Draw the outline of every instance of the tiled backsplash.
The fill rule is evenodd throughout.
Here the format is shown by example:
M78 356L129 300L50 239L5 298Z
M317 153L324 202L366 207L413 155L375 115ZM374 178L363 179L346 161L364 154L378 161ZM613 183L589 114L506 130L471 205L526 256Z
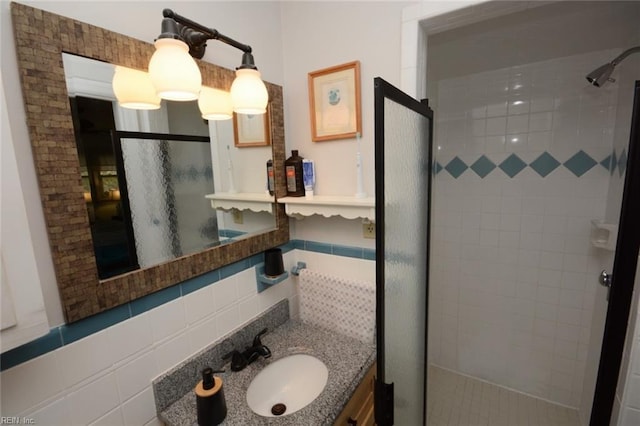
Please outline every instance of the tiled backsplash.
M591 219L604 219L609 179L615 170L623 172L626 152L613 150L613 136L616 123L617 86L591 87L585 82L584 73L618 53L615 49L490 71L438 82L436 113L436 173L434 189L430 322L430 360L436 364L576 408L580 403L589 339L600 254L590 245Z

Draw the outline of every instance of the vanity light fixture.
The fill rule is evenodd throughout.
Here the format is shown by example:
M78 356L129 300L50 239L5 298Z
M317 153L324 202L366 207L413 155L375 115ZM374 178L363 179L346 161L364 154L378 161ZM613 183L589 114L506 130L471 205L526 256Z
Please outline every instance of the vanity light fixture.
M267 89L255 65L251 47L226 36L214 29L208 28L189 19L181 16L169 9L163 9L162 33L155 42L156 50L149 63L149 72L151 80L161 98L171 100L194 100L202 96L200 72L194 58L200 59L204 56L207 40L219 40L242 51L242 63L236 70L236 77L231 87L231 99L233 111L244 114L265 114L268 100ZM198 104L210 104L211 90L204 90L205 99ZM200 111L205 115L220 116L217 112L213 114L209 111ZM223 98L216 93L218 100Z

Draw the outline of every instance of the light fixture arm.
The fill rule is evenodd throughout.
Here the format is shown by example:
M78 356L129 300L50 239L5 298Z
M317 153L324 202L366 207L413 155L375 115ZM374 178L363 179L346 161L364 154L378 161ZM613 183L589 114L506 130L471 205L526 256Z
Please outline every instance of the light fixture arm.
M250 63L255 70L255 65L253 64L252 49L250 46L239 42L221 33L215 29L206 27L200 24L182 16L169 9L164 9L163 14L162 33L159 38L167 37L174 38L178 37L188 44L190 49L189 53L195 58L200 59L204 56L206 45L206 41L212 39L217 40L236 48L244 52L242 68L245 64L245 57L250 56ZM167 21L173 21L173 23Z

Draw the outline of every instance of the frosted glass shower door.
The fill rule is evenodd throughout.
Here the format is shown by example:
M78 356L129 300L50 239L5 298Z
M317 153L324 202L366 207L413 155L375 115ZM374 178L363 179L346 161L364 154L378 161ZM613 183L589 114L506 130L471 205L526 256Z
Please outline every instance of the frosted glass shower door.
M394 424L401 425L425 425L427 314L430 185L431 181L431 151L432 113L426 104L417 101L381 79L376 77L375 87L376 241L377 323L377 370L375 401L376 423L381 426Z

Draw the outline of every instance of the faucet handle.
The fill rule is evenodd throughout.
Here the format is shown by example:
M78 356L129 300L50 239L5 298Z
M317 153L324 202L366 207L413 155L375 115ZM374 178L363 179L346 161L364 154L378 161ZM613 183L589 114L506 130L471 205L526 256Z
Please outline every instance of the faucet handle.
M266 328L265 328L262 330L254 337L253 344L254 347L262 345L261 340L261 336L262 336L267 333L268 329Z
M231 357L231 371L240 371L248 365L247 361L243 355L242 355L238 350L234 349L222 357L223 360L227 360Z

